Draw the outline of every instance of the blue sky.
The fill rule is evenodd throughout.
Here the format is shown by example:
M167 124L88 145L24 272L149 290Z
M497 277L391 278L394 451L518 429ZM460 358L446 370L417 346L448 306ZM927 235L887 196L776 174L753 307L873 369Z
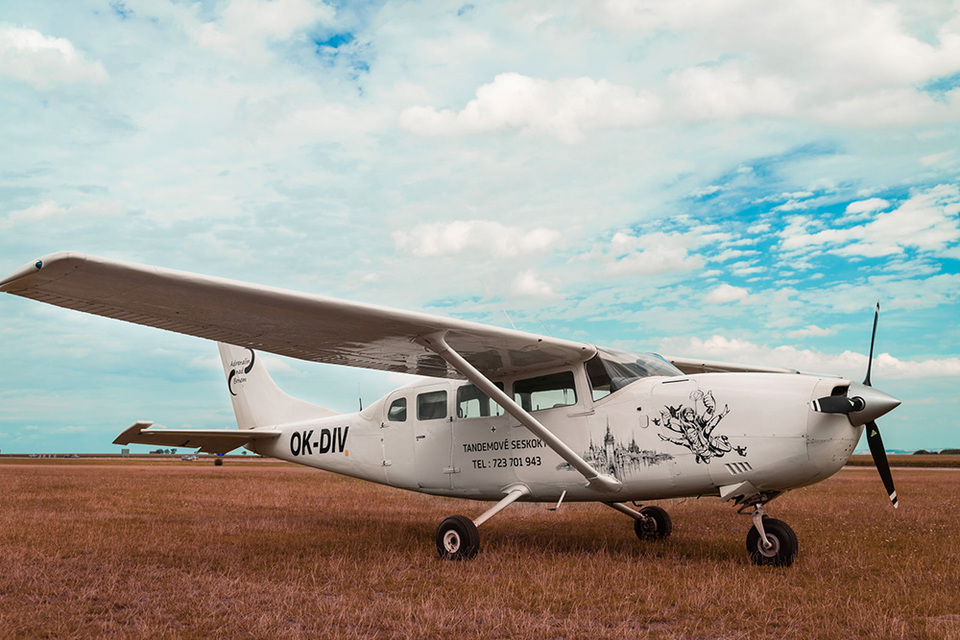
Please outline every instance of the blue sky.
M0 2L0 271L4 274L48 252L72 250L508 326L607 346L837 373L862 380L875 301L883 305L873 383L905 403L880 423L889 449L960 447L960 262L960 14L954 2L733 1L442 3L324 3L305 0L194 2L73 0L41 3ZM8 296L0 301L0 452L111 452L115 435L137 418L175 427L218 428L235 424L213 343L87 316ZM396 376L276 358L267 361L276 379L289 393L348 412L406 381Z

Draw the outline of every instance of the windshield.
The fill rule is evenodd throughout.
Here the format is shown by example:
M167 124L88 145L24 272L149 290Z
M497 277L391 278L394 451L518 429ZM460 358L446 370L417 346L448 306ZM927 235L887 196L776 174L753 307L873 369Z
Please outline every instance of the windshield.
M593 392L593 399L597 400L619 390L641 378L656 376L681 376L682 372L657 354L636 354L606 349L598 349L598 354L586 363L586 370Z

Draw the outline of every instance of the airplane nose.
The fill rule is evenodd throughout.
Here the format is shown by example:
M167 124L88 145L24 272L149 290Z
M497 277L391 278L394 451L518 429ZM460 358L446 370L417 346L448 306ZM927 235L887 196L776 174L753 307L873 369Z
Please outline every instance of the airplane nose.
M900 400L870 386L857 383L852 383L848 390L847 397L855 400L860 397L864 408L851 412L847 415L854 426L860 426L876 420L901 404Z

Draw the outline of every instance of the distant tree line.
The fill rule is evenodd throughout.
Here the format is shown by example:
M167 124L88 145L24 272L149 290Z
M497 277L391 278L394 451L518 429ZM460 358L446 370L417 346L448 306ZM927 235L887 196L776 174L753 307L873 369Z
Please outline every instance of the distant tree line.
M945 455L960 455L960 449L944 449L938 452L936 451L931 451L924 449L915 451L913 455L938 455L936 454Z

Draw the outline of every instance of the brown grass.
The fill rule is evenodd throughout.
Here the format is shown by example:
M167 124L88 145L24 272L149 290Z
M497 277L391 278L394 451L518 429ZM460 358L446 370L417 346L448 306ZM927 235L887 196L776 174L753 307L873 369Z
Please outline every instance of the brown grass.
M908 454L888 454L888 461L891 466L903 468L916 467L960 468L960 455L930 454L926 455ZM847 464L851 466L875 466L870 454L858 454L851 456Z
M674 535L664 543L640 543L628 518L600 505L566 505L556 514L539 505L515 504L481 528L483 550L474 562L454 563L437 560L433 537L440 520L454 513L477 516L487 505L412 494L288 465L212 464L67 465L39 461L26 465L0 464L0 636L7 638L210 638L457 638L834 638L960 638L960 470L915 470L894 472L903 507L893 512L873 469L847 469L825 483L788 494L770 505L771 515L790 522L800 540L800 558L790 570L750 566L744 548L749 519L715 499L661 502L674 519Z

